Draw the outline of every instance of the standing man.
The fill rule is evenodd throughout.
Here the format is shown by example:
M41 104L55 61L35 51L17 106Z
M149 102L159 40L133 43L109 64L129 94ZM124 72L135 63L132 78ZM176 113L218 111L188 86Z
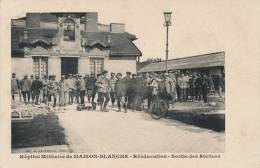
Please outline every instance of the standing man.
M34 77L35 76L31 75L29 80L30 82L29 81L30 93L30 97L28 103L30 103L30 98L32 98L32 104L34 101L35 95L33 91L31 90L32 82L34 81Z
M207 103L208 101L207 94L208 96L208 91L210 87L210 83L209 79L206 74L203 74L202 79L202 94L204 103Z
M185 72L184 80L186 87L186 97L185 99L187 102L188 98L188 97L190 93L190 88L189 84L190 76L190 72L188 71Z
M14 73L12 73L11 84L11 90L12 100L15 100L15 96L18 92L19 81L16 77L16 74Z
M25 104L29 103L30 97L30 90L31 90L30 86L30 82L27 75L25 75L21 82L21 89L23 97Z
M65 106L67 104L66 99L66 95L68 94L69 88L67 80L66 81L64 74L63 76L62 74L61 79L59 83L59 106Z
M144 80L143 79L144 85L144 94L143 99L147 99L148 105L148 109L150 109L151 102L152 98L152 91L151 82L151 78L149 73L145 73Z
M135 80L137 77L137 75L136 74L132 74L132 78L130 80L128 88L128 97L127 108L132 109L133 109L134 94L133 89L133 88L135 84Z
M175 101L176 91L176 79L174 74L173 73L172 71L167 78L166 76L166 86L167 84L169 88L169 92L171 96L171 101L170 105L172 106L171 109L172 107L173 109L173 105Z
M183 72L181 72L180 77L178 79L178 84L180 88L181 91L180 94L181 92L180 97L180 101L182 102L186 102L186 98L188 98L186 96L187 92L186 94L187 88L187 84L185 80L185 77Z
M196 97L196 80L197 76L195 72L194 72L191 77L189 81L190 91L191 96L191 100L194 101Z
M83 76L79 75L78 83L78 87L80 98L80 104L84 105L83 104L85 103L84 99L86 90L85 81L82 77Z
M56 102L58 93L59 85L56 81L55 82L56 76L54 75L52 76L51 77L51 81L49 82L48 89L49 96L50 98L53 97L54 101L53 107L56 107Z
M196 99L200 101L202 97L202 81L201 74L198 74L196 80L195 80L196 94Z
M31 86L31 90L33 94L33 99L32 97L33 102L32 103L36 103L34 104L39 105L39 100L40 92L43 86L42 82L39 80L39 76L35 76L35 81L34 79ZM34 101L35 99L35 102Z
M112 104L113 108L114 107L115 99L115 85L117 78L116 80L115 73L112 72L110 78L109 83L110 81L109 91L110 89L110 96Z
M74 76L74 88L75 86L74 94L76 98L76 102L79 103L80 103L79 100L80 95L79 82L79 76L80 75L76 74Z
M48 100L48 86L49 82L47 74L46 76L45 74L42 80L43 87L42 88L42 102L46 104Z
M125 100L127 104L127 107L128 109L132 107L130 107L132 102L131 97L131 72L127 71L129 72L126 72L126 77L124 78L126 85L126 93Z
M123 74L119 73L117 75L117 80L115 84L115 91L117 102L118 109L117 112L121 112L121 102L123 105L124 111L125 113L127 112L126 101L125 103L126 89L126 84L124 79L122 79L122 75Z
M107 77L108 71L104 70L101 74L97 80L96 84L98 89L98 92L100 96L100 106L101 111L105 112L109 112L106 108L107 105L110 100L109 93L109 80L105 77ZM104 102L104 98L106 99Z
M73 104L74 96L75 89L74 80L71 73L70 75L69 73L69 78L67 79L69 90L69 104Z
M95 84L97 79L96 78L94 73L91 73L91 75L87 80L86 86L87 90L88 102L94 102L94 100L96 92L96 86Z
M133 109L139 111L143 110L142 109L142 105L144 92L144 87L143 83L144 85L142 74L138 74L137 78L134 78L132 82L134 83L133 88L133 96L134 94L133 103Z

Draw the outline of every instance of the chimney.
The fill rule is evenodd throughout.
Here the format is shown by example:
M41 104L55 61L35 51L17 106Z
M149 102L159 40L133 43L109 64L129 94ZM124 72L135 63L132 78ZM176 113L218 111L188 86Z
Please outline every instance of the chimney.
M40 13L27 13L26 16L26 27L29 28L40 28L40 21L41 17Z
M124 33L125 31L125 24L119 23L111 23L110 26L110 32L113 33Z
M87 11L86 16L85 31L88 32L97 32L98 30L98 13L96 12L88 12Z

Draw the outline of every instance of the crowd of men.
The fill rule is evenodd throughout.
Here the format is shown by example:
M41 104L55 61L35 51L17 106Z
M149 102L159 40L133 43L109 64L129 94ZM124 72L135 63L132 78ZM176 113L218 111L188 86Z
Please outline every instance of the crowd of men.
M68 76L62 75L60 81L56 81L55 75L45 76L41 79L37 76L29 76L25 75L23 79L18 80L15 73L12 74L11 83L11 93L13 101L18 93L21 101L23 96L23 100L27 105L28 103L39 104L44 103L49 105L49 102L52 102L54 107L57 105L63 107L70 104L77 103L83 105L86 103L85 99L94 106L99 105L101 111L108 112L107 106L110 101L113 107L116 102L119 113L122 107L125 113L127 109L131 109L140 111L143 110L143 104L144 100L147 100L149 108L153 100L160 98L168 102L168 104L174 104L174 102L201 101L208 102L208 93L211 91L217 92L221 98L224 88L224 79L222 75L218 75L213 78L205 73L190 73L189 71L183 72L178 71L166 73L156 73L134 74L128 72L123 76L122 72L116 74L112 72L108 78L108 71L105 70L101 73L96 75L94 74L82 76L69 74Z

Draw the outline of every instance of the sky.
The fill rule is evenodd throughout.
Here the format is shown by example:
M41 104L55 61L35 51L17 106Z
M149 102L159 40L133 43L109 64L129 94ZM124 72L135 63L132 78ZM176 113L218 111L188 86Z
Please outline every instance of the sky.
M21 10L15 13L12 17L23 17L26 12L55 12L74 11L78 12L83 11L94 11L98 12L99 23L108 24L112 22L121 23L125 23L125 27L126 31L136 35L138 39L134 43L141 50L142 54L141 61L150 58L160 58L165 59L166 28L163 26L164 20L163 11L169 11L173 12L171 20L172 24L169 28L169 59L184 57L214 52L225 51L231 47L229 41L237 37L240 32L243 34L249 19L248 13L252 7L246 1L232 0L228 1L220 0L216 1L202 0L190 1L192 0L166 0L162 1L156 0L117 0L109 1L101 0L89 1L91 0L80 1L74 0L73 3L78 5L65 4L68 1L55 1L50 7L47 2L38 2L42 4L32 6L33 9L25 8L26 4L17 1L16 6L21 6ZM58 6L63 4L62 8Z

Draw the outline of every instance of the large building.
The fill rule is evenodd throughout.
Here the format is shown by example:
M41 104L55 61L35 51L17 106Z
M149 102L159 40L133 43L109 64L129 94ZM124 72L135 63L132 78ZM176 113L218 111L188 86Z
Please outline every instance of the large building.
M216 53L211 53L205 54L186 57L180 58L172 59L168 61L168 70L177 71L175 70L184 71L188 71L200 73L205 73L211 76L218 75L222 74L223 76L225 73L225 52L214 52ZM138 70L139 73L152 72L165 72L166 70L166 61L163 61L159 62L151 63Z
M12 72L16 73L19 78L26 74L29 75L38 75L41 77L45 75L56 75L59 79L61 75L74 74L81 74L83 75L92 73L99 74L104 68L110 72L124 72L129 71L135 73L136 71L136 63L137 57L141 56L141 52L135 45L133 41L137 39L135 35L125 32L125 25L121 23L112 23L108 25L98 23L98 12L88 12L84 13L80 12L81 13L27 13L25 18L12 19L11 26L11 40Z

